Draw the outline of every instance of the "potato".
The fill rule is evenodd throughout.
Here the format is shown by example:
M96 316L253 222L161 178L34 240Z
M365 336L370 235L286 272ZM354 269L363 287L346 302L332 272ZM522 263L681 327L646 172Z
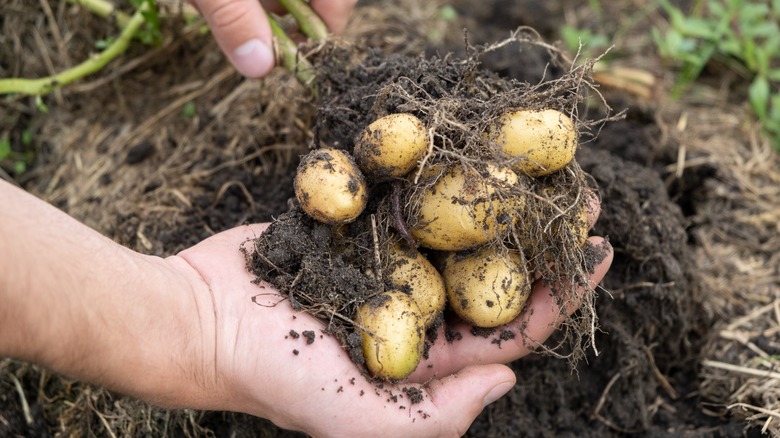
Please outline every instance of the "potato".
M428 146L425 128L420 120L415 115L404 113L399 113L385 116L374 121L364 130L355 143L354 154L359 167L368 174L382 178L404 176L413 170L426 153Z
M418 306L410 296L400 291L387 291L362 304L357 313L355 321L361 326L363 354L367 368L374 376L387 379L400 380L411 374L420 362L424 346L424 330L422 314Z
M531 291L531 287L522 253L513 251L503 253L492 247L487 247L468 255L450 254L445 260L442 272L447 291L448 302L455 313L467 322L477 327L497 327L511 322L520 314Z
M428 260L425 256L415 249L393 243L388 249L388 260L387 277L390 283L396 288L408 292L420 308L423 318L423 323L426 328L431 326L434 321L444 308L446 303L446 293L444 283L440 274Z
M563 222L570 232L573 233L576 237L579 247L583 247L587 242L589 227L587 204L584 203L577 208L575 213L570 213L565 217Z
M368 195L365 178L348 154L341 150L324 148L313 151L304 157L299 164L294 182L295 195L305 212L318 221L330 224L342 224L350 222L357 218L366 206Z
M510 169L491 166L489 172L494 180L481 177L475 170L456 164L445 169L435 183L418 194L419 210L417 217L412 220L411 234L423 246L430 249L454 251L476 247L493 239L506 229L510 220L507 214L510 208L516 208L520 198L500 199L497 194L497 185L507 188L518 184L518 176ZM442 168L432 168L432 171L442 172Z
M547 175L563 168L573 159L577 146L577 132L574 124L568 116L556 110L548 109L539 111L528 110L512 112L504 115L499 121L496 141L507 155L522 159L512 166L515 171L534 177Z

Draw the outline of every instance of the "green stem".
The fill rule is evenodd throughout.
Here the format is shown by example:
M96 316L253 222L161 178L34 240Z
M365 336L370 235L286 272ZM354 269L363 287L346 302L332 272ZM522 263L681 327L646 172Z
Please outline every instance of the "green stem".
M275 49L283 67L294 74L300 83L311 88L313 94L317 96L317 91L315 82L316 72L314 68L306 58L301 56L297 46L293 40L287 35L279 24L272 16L268 15L268 18L275 41Z
M317 41L325 39L329 33L326 25L322 20L307 3L301 0L279 0L279 2L295 19L302 33L311 39Z
M131 16L121 11L116 10L113 4L105 0L67 0L71 3L77 4L84 8L101 17L107 19L113 19L120 28L125 28L131 18Z
M19 93L31 95L39 95L46 94L54 89L67 84L96 72L109 62L125 52L134 35L145 22L143 8L139 8L129 20L119 36L112 44L99 54L69 69L48 77L36 79L13 78L5 79L0 79L0 94Z

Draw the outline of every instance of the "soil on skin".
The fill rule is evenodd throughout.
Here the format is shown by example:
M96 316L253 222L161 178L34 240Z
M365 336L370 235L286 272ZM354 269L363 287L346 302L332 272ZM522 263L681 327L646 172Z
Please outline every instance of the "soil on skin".
M512 364L519 382L509 394L485 409L466 435L476 437L553 436L737 436L759 432L739 418L717 408L707 396L717 395L724 406L744 381L720 374L716 390L704 385L700 359L721 346L730 361L745 354L717 339L718 321L751 312L749 293L777 287L776 272L767 267L763 284L733 297L717 288L740 289L765 272L747 262L766 255L764 266L777 266L777 223L760 223L761 206L776 205L780 195L745 189L751 180L717 159L686 169L683 178L670 174L668 165L676 162L678 146L661 121L669 115L618 91L606 95L614 109L630 108L626 120L605 124L594 141L583 144L576 159L598 187L603 211L592 233L607 236L615 249L615 260L600 289L595 307L600 325L594 344L573 370L568 361L534 354ZM173 254L219 231L247 222L294 219L307 227L287 240L296 247L326 245L333 240L287 201L293 197L292 180L298 159L316 139L350 138L361 123L340 114L339 124L315 123L315 108L305 102L308 96L282 71L261 82L243 80L228 68L211 38L194 31L181 33L147 57L144 48L133 49L125 58L138 63L123 72L124 62L108 66L101 86L87 81L47 97L51 112L40 114L32 100L6 99L0 129L17 147L25 130L32 133L37 159L31 170L15 178L20 185L122 244L139 251L162 256ZM116 436L301 436L254 417L240 414L165 410L55 375L28 364L0 359L0 436L103 435L108 428ZM499 41L520 24L531 25L551 40L563 20L565 2L516 2L459 0L454 3L463 18L437 46L426 46L421 29L435 29L417 3L358 7L349 38L394 54L464 53L464 26L471 44ZM0 70L8 75L34 77L50 73L46 61L64 69L93 52L93 42L115 33L112 25L65 3L48 2L71 50L64 53L35 1L5 0L0 28L16 44L0 44ZM532 83L564 73L548 64L547 51L529 47L522 50L498 51L482 59L484 67L500 75ZM741 120L702 116L693 134L712 148L716 138L740 133ZM375 286L338 261L333 265L343 280L305 286L311 290L364 291ZM721 154L735 153L734 163L752 162L759 152L733 140ZM448 343L472 335L494 337L497 349L515 335L502 332L444 333ZM196 103L196 116L185 118L178 113L186 102ZM760 346L773 355L780 351L776 342L766 338ZM274 260L281 265L295 247L281 247ZM631 8L632 1L614 3L614 8ZM705 101L706 115L717 108ZM322 262L306 259L314 270ZM579 14L579 8L567 7L569 14ZM308 276L298 282L323 280ZM410 400L423 395L406 393ZM717 132L724 126L733 133Z

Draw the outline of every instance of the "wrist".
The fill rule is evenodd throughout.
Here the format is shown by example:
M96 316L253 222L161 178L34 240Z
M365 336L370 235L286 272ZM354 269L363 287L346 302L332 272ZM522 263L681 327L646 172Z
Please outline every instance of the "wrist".
M184 262L141 255L117 244L51 206L19 189L0 181L0 199L10 207L0 212L0 355L31 361L58 372L166 406L206 406L216 376L208 374L214 343L213 307L205 284L183 266ZM213 330L206 335L198 330Z

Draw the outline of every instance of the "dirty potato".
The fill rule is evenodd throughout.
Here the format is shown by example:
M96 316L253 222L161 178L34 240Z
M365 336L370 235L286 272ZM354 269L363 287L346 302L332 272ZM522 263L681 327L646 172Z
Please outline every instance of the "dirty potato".
M421 358L424 345L424 328L422 314L418 306L410 296L400 291L389 291L378 295L361 305L355 318L362 334L362 348L366 366L374 376L386 379L401 380L413 372Z
M357 218L364 209L368 199L368 195L365 178L349 155L342 150L332 149L319 149L311 152L302 159L298 167L294 183L296 197L304 211L316 220L330 224L341 224L350 222Z
M421 121L415 115L404 113L398 113L385 116L374 121L362 132L355 143L354 154L359 167L365 172L370 175L382 178L391 177L401 177L412 171L425 154L428 148L425 129Z
M496 142L505 154L518 159L512 167L516 171L534 177L547 175L563 168L573 159L577 146L577 132L573 121L566 115L556 110L548 109L539 111L533 110L526 110L513 112L503 115L498 123Z
M387 277L390 283L396 288L408 292L417 304L422 312L424 326L429 328L446 305L446 295L444 282L440 274L422 253L415 249L397 243L389 246L388 251L388 260Z
M531 287L522 253L513 251L503 252L495 248L487 247L467 255L453 253L446 258L442 274L446 285L448 301L453 311L465 321L477 327L497 327L513 321L521 312L530 293Z
M506 229L510 220L507 215L509 208L516 208L521 201L517 198L502 199L498 194L500 188L508 189L518 183L518 177L511 169L488 166L488 177L484 177L475 170L459 164L454 164L447 168L439 167L432 168L429 172L435 183L418 193L419 210L416 217L412 220L411 234L423 246L430 249L454 251L476 247L493 239Z

